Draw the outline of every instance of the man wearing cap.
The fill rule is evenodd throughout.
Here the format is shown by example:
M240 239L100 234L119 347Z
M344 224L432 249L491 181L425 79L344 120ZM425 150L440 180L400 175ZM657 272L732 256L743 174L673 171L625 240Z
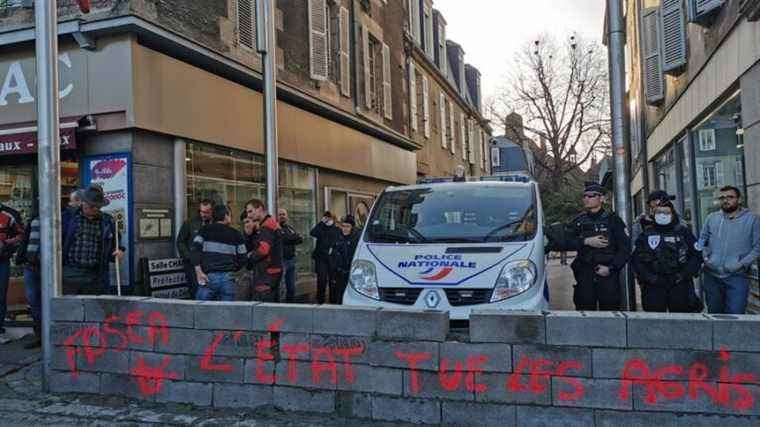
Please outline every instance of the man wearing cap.
M116 229L114 219L109 215L100 210L110 203L105 197L102 187L92 183L81 194L82 202L81 206L75 209L68 209L63 213L62 224L63 240L62 244L63 278L63 293L70 295L80 295L85 294L94 295L106 293L109 285L109 264L124 257L124 248L116 246Z
M336 226L334 215L330 212L326 210L320 222L312 228L310 235L316 239L316 244L312 256L315 262L317 277L317 304L324 304L326 291L329 284L334 282L334 278L331 277L330 260L330 253L331 249L340 236L341 230Z
M619 273L628 261L631 251L631 245L623 222L616 214L606 211L603 206L605 201L602 185L587 182L584 193L583 200L586 211L575 218L569 226L571 231L567 240L571 250L576 250L578 254L571 266L577 282L574 293L574 301L577 310L590 311L600 310L605 311L620 310L621 303Z

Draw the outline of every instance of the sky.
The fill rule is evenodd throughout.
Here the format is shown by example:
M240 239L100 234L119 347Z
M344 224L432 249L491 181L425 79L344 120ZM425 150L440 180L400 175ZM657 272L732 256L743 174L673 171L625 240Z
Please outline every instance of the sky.
M447 38L460 44L465 52L465 60L480 70L482 77L482 89L484 97L494 94L503 83L506 77L506 72L515 54L525 42L535 40L536 34L549 33L560 39L569 36L574 32L600 42L602 37L604 8L605 0L434 0L434 7L442 12L447 22Z

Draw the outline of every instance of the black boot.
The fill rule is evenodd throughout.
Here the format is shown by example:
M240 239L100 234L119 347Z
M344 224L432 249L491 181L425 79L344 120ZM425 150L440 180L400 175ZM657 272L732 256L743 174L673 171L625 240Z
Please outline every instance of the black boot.
M41 330L40 326L36 325L34 327L34 339L28 343L24 344L23 348L29 350L39 348L42 346L41 337Z

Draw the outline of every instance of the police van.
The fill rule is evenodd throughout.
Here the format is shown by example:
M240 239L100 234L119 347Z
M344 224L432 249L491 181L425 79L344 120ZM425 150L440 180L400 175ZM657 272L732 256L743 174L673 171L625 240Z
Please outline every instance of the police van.
M537 182L527 174L506 175L459 180L452 178L424 180L415 185L387 188L376 201L364 229L351 267L349 283L344 295L344 304L394 308L403 307L449 311L451 319L468 319L473 308L505 310L548 310L541 200Z

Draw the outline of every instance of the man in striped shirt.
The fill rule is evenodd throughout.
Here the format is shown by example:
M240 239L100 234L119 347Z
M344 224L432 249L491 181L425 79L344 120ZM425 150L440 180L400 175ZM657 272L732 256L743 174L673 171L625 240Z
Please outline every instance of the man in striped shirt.
M221 204L214 207L212 217L214 222L203 227L193 240L191 260L196 272L198 284L196 295L196 300L214 301L212 300L235 301L235 285L233 273L245 266L247 261L247 251L243 235L237 230L230 226L231 218L229 209Z
M36 213L33 218L27 225L24 235L24 239L22 244L17 253L16 264L24 266L24 284L27 300L29 304L31 317L32 315L35 339L24 345L25 349L39 348L41 345L41 287L40 264L40 222L39 217ZM34 211L38 211L36 205Z

